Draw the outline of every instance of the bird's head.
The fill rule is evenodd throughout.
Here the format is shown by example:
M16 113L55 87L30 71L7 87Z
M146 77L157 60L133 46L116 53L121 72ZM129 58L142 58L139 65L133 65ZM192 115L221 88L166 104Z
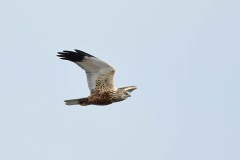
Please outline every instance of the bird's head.
M117 93L118 91L119 98L121 98L121 100L124 100L128 98L129 97L131 97L131 92L136 89L138 88L135 86L129 86L127 87L118 88Z

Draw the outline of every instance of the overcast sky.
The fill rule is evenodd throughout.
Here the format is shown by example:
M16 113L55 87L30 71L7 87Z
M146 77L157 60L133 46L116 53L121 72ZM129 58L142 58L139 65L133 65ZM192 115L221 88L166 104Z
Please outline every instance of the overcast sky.
M0 1L0 47L1 51L0 68L1 75L0 92L1 101L0 122L0 160L7 160L239 160L240 137L240 32L240 1L236 0L164 0L123 0L119 1L101 0L42 0L36 1L24 0L18 1ZM121 87L132 85L139 86L126 101L106 106L66 106L63 101L67 99L85 97L89 95L85 73L76 65L67 61L63 61L56 57L57 51L79 49L89 53L113 65L116 69L115 80L116 86Z

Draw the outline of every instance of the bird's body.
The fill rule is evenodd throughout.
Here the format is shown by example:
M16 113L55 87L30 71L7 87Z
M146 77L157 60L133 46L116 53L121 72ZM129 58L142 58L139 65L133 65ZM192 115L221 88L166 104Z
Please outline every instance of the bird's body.
M87 76L88 84L91 93L89 97L77 99L65 100L66 105L74 105L78 104L84 106L93 104L94 105L106 105L124 100L129 97L131 92L137 88L134 86L125 87L121 88L116 88L114 85L113 79L115 71L114 68L105 62L89 54L79 50L75 50L75 52L73 51L69 51L57 52L60 54L56 56L58 56L62 59L71 61L75 63L85 70Z

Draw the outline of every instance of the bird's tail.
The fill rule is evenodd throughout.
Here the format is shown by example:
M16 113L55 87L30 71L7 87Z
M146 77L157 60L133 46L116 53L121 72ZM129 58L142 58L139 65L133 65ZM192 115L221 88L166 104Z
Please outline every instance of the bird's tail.
M84 106L89 105L88 102L88 98L82 98L78 99L74 99L66 100L64 101L66 105L79 105Z

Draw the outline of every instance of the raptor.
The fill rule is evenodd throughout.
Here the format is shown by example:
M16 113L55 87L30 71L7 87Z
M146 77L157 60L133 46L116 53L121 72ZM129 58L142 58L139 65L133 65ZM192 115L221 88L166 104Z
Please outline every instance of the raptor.
M66 105L79 105L83 106L92 105L106 105L122 101L126 99L131 96L131 92L138 88L135 86L131 86L119 88L115 87L114 82L114 76L115 70L112 66L105 62L87 53L80 50L75 49L75 51L69 51L65 50L61 52L60 53L59 51L57 56L64 60L68 60L73 62L79 66L85 71L87 78L88 85L90 92L90 96L83 98L66 100L64 101Z

